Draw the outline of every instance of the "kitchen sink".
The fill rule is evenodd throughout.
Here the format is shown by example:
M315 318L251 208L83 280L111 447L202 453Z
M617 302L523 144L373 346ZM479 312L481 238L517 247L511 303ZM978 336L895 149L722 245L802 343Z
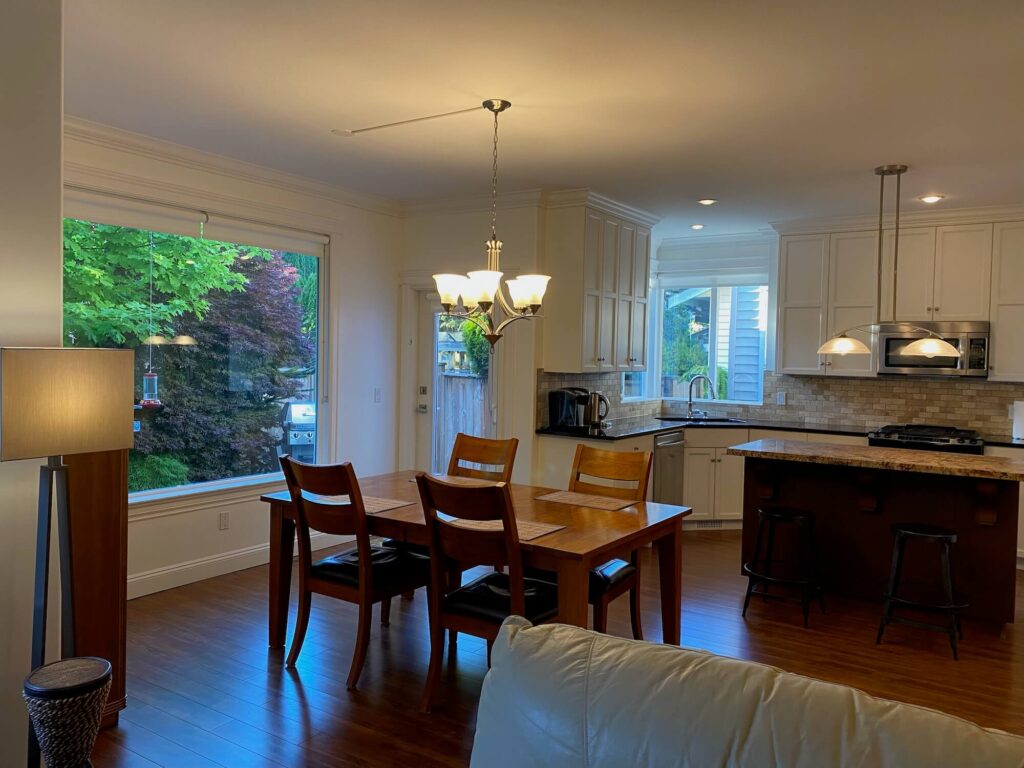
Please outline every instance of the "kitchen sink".
M747 422L742 419L727 417L701 416L685 417L687 416L671 416L667 417L661 416L657 420L672 422L687 423L725 423L744 424Z

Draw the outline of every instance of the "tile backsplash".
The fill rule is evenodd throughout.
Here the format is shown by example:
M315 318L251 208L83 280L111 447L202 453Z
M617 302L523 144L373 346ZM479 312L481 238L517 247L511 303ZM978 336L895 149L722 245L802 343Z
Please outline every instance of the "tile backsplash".
M855 378L782 375L768 372L764 376L764 405L752 406L710 404L701 406L718 415L786 422L796 422L815 427L847 427L867 430L890 423L931 423L974 429L985 435L1003 437L1011 435L1011 420L1007 410L1015 400L1024 400L1024 383L1007 383L957 379L933 380L914 378ZM600 391L608 397L611 404L610 418L614 420L664 413L683 412L686 402L653 400L621 402L621 374L561 374L538 371L538 426L547 424L547 391L566 386L579 386ZM785 392L786 405L776 405L778 392Z

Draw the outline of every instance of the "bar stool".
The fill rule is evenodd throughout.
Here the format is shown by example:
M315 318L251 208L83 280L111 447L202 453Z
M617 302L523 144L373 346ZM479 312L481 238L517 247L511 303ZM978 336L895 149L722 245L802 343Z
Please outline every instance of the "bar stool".
M816 597L824 614L825 610L823 592L817 577L814 529L815 516L811 512L780 507L758 509L758 525L752 561L745 562L742 569L749 578L741 616L745 617L751 597L756 594L765 599L778 599L801 603L804 625L808 627L809 603ZM787 562L774 561L776 529L779 524L796 526L797 544L794 560ZM768 593L768 588L772 584L801 590L800 598L796 598L783 594ZM766 544L762 555L762 542Z
M887 591L884 595L885 603L876 638L876 645L881 642L886 626L891 623L900 623L925 629L945 632L948 636L954 659L958 660L958 639L964 638L958 612L967 607L968 603L960 601L955 597L951 558L952 547L957 541L957 535L955 531L937 526L918 523L899 523L891 526L895 537L892 565ZM909 539L915 539L924 543L939 545L942 577L941 589L943 594L938 602L908 599L899 595L904 552ZM896 606L907 607L923 611L944 613L949 617L946 625L924 622L892 615Z

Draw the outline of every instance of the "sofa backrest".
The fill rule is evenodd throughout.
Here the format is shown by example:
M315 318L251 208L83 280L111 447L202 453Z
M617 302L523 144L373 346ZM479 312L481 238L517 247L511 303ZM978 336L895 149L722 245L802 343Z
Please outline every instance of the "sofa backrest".
M788 673L763 665L675 647L621 639L559 624L534 627L518 616L507 619L492 649L492 666L483 684L471 765L475 768L518 768L550 766L554 768L619 768L641 766L664 768L710 768L719 766L797 768L855 767L862 768L954 767L1019 768L1024 765L1024 738L993 730L933 710L871 697L861 691Z

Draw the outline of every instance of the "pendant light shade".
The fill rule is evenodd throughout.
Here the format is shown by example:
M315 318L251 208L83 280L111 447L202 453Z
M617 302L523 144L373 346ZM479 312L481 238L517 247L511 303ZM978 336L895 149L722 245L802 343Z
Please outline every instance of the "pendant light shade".
M861 341L857 339L844 335L839 335L828 340L817 349L817 354L822 355L833 354L844 355L855 354L871 354L870 348Z
M930 359L936 357L960 357L960 352L956 347L943 339L936 336L931 336L918 339L907 345L902 351L902 355L907 356L922 356Z

